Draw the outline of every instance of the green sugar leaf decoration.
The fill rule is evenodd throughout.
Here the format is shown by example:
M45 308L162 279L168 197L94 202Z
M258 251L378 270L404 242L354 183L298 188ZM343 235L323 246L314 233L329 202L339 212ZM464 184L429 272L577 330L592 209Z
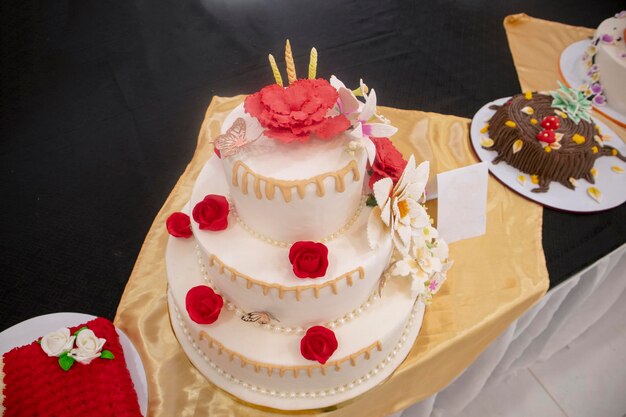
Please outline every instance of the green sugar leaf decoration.
M114 355L111 351L107 350L103 350L101 353L100 358L107 359L114 359L115 356Z
M366 201L366 205L370 207L374 207L377 206L377 202L375 196L372 194L371 193Z
M581 90L580 91L567 87L559 81L558 83L560 87L559 89L551 91L550 94L553 98L551 106L560 110L567 114L572 121L577 124L582 120L587 122L591 122L591 117L590 113L591 109L591 103Z
M68 371L71 368L75 361L72 357L69 356L67 352L65 352L59 357L58 362L60 366L64 371Z
M86 329L88 329L88 327L86 326L84 326L80 328L75 331L74 336L78 335L80 332Z

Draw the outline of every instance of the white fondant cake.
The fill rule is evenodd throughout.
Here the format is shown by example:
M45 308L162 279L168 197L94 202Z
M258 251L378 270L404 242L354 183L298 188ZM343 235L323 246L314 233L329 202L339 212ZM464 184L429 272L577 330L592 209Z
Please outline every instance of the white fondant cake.
M602 106L606 103L619 112L626 115L626 11L622 11L616 15L603 21L597 28L591 45L585 54L584 59L588 67L585 87L593 98L594 105Z
M249 97L226 118L219 137L211 139L221 154L208 160L195 183L188 207L168 217L167 228L171 235L166 254L169 305L173 328L184 350L198 370L219 387L248 402L286 410L321 408L353 398L386 379L408 354L421 325L425 305L442 284L449 266L447 247L437 236L421 203L428 174L428 163L417 166L412 158L406 162L388 140L376 138L396 131L375 111L376 95L361 85L362 102L338 80L294 80L288 70L290 86L272 85Z

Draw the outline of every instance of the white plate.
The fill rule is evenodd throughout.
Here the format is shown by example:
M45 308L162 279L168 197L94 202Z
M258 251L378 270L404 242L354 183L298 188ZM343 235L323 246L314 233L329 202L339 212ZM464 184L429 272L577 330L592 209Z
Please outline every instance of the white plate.
M561 53L559 61L559 69L562 77L568 86L577 89L580 85L584 83L584 77L586 73L586 69L581 57L585 51L591 44L592 40L581 40L570 45ZM594 110L612 120L622 126L626 127L626 115L621 113L615 109L608 103L604 106L593 106Z
M595 167L598 171L595 187L602 191L602 198L600 204L587 195L587 190L592 184L583 179L578 179L578 187L574 190L569 189L557 182L551 182L547 193L535 193L530 190L538 186L530 182L530 175L525 174L503 161L497 164L491 162L498 156L496 151L484 149L480 144L481 135L487 138L487 134L481 134L480 130L496 111L488 108L493 104L502 105L511 97L505 97L486 104L475 115L471 124L470 133L472 146L480 160L488 163L490 172L509 188L533 201L549 207L574 212L593 212L605 210L618 206L626 201L626 173L618 174L610 170L611 166L616 165L621 167L626 171L626 163L615 157L609 156L602 157L596 160ZM603 133L609 135L612 139L606 144L618 149L622 155L626 155L626 144L610 129L603 123L594 118L594 122L599 126ZM523 186L516 180L519 174L526 175L526 180Z
M19 347L30 343L39 337L63 327L71 327L87 322L97 317L87 314L63 312L44 315L32 318L17 324L7 329L0 333L0 355L2 355L15 347ZM121 330L116 328L123 349L126 362L128 368L137 393L140 410L143 416L147 415L148 396L147 389L147 383L145 371L139 355L137 351L129 339Z

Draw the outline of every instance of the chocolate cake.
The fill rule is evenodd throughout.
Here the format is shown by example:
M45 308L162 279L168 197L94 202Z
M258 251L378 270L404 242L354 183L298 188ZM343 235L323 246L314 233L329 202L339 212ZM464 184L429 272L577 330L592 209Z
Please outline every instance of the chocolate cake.
M626 158L614 148L604 143L603 134L587 113L581 116L581 111L586 110L578 102L571 103L574 110L567 113L554 105L558 92L550 95L533 92L528 92L513 97L503 105L489 107L496 112L481 132L488 133L490 140L483 141L484 148L496 151L498 155L492 163L496 164L503 161L529 175L540 185L533 192L540 193L548 191L551 182L556 181L571 189L575 188L577 179L582 178L593 184L595 182L592 168L599 157L606 156L615 156L626 162Z

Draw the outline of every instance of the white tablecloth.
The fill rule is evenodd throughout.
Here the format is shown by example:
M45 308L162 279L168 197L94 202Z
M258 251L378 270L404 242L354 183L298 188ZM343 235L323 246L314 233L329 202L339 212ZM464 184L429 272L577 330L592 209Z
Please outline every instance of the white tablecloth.
M552 355L565 347L601 319L614 303L626 300L626 243L584 270L549 291L543 299L510 326L471 366L442 391L405 410L390 417L452 417L461 412L479 393L485 386L496 383L520 370L525 369L537 362L548 360Z

